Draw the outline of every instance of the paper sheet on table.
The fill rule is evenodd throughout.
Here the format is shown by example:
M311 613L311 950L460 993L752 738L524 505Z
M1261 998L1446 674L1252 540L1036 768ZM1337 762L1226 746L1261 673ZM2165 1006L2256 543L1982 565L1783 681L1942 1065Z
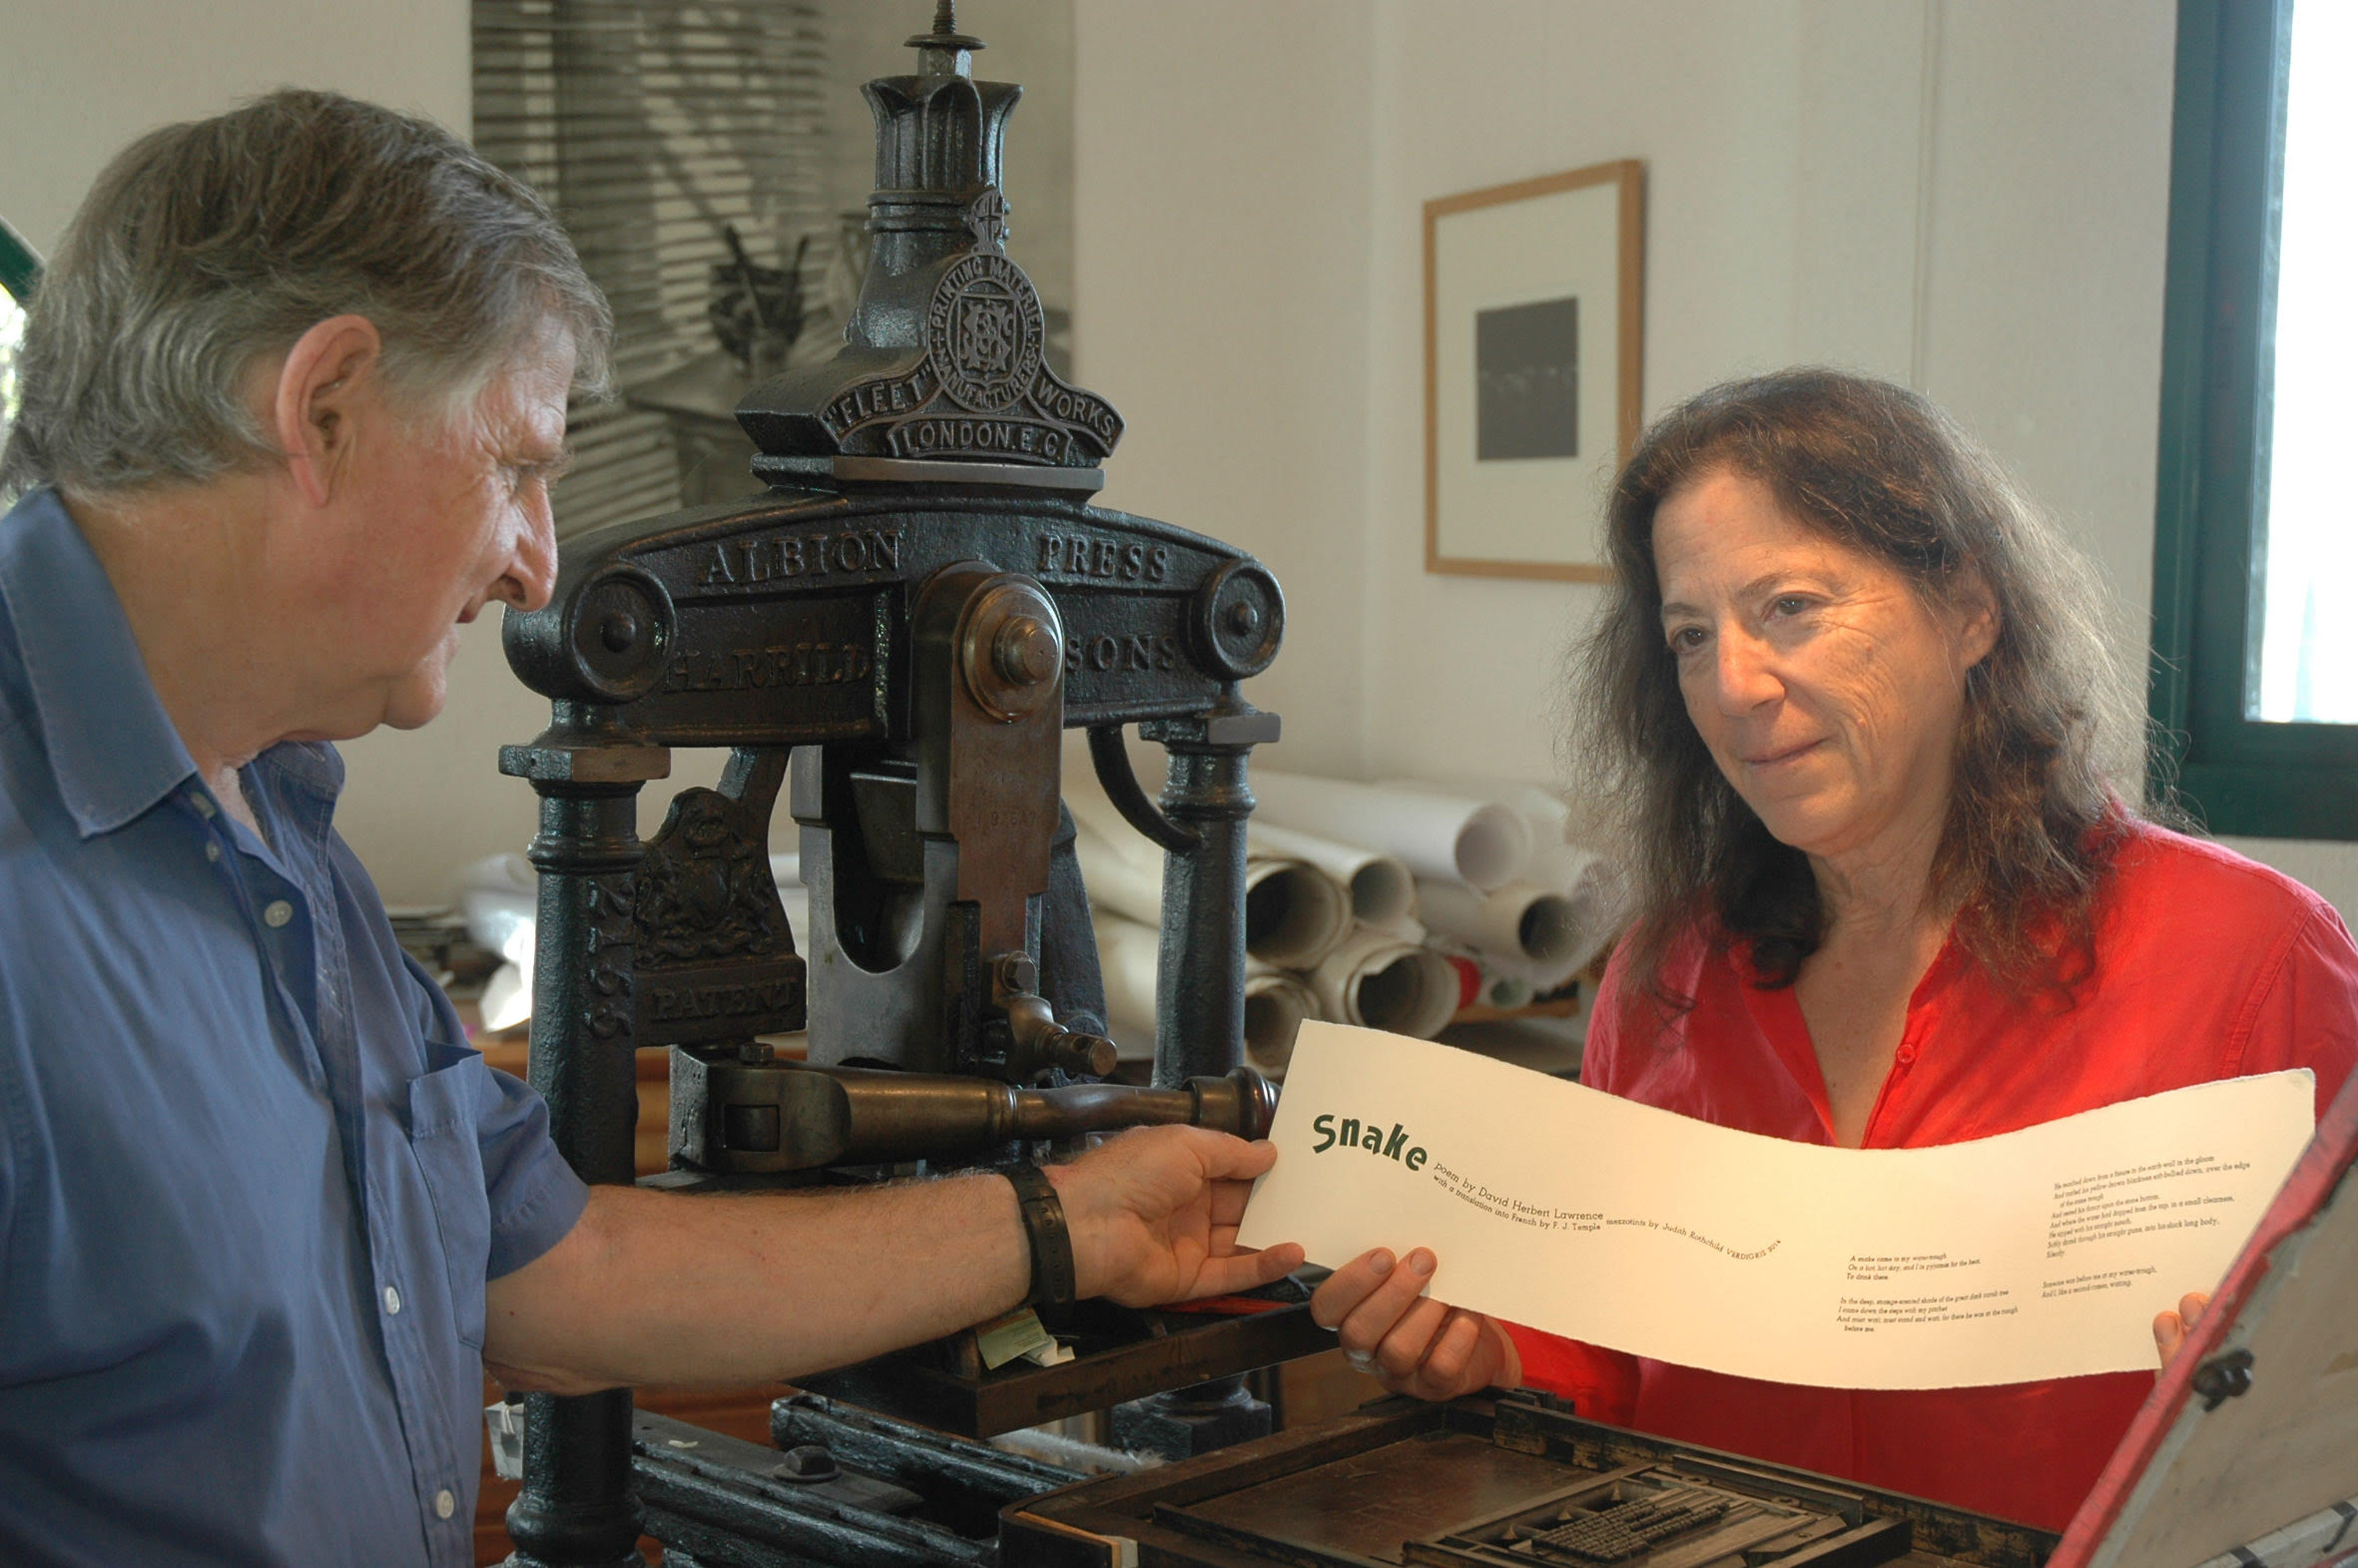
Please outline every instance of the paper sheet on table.
M1839 1150L1728 1130L1430 1042L1314 1021L1302 1027L1271 1136L1281 1159L1256 1186L1239 1238L1247 1247L1299 1241L1315 1264L1339 1266L1373 1247L1434 1249L1433 1298L1633 1354L1762 1379L1859 1388L1956 1387L2154 1367L2150 1317L2220 1279L2307 1142L2314 1125L2313 1078L2305 1069L2191 1087L1973 1142L1910 1150Z

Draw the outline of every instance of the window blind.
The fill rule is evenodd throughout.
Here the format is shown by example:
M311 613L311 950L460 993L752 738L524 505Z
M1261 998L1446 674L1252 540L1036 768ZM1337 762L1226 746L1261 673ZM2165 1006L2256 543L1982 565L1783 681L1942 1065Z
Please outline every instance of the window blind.
M832 237L836 223L826 204L828 54L823 0L474 0L472 11L474 142L485 157L526 181L550 201L615 312L615 401L573 409L570 433L578 460L553 497L561 535L679 506L677 457L666 416L628 405L630 391L717 347L706 318L711 265L729 258L723 226L735 225L758 263L781 264L804 236Z

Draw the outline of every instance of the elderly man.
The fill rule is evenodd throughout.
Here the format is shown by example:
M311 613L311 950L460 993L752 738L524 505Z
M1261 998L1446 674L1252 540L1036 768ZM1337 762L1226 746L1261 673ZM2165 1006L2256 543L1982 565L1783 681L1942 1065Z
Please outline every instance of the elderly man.
M493 604L540 606L556 570L547 487L563 463L567 396L602 383L609 316L560 230L535 196L430 125L333 96L290 92L137 143L104 174L58 251L29 322L22 403L0 484L25 493L0 529L0 1559L19 1564L443 1564L469 1561L480 1360L510 1384L571 1392L630 1382L754 1381L832 1365L978 1321L1026 1300L1034 1267L1010 1182L987 1174L839 1195L713 1200L583 1186L551 1148L538 1099L468 1050L446 1000L399 951L369 880L330 826L340 768L329 741L433 718L459 627ZM1297 1248L1239 1255L1233 1225L1269 1149L1191 1129L1129 1135L1055 1172L1081 1291L1139 1304L1263 1284L1301 1261Z

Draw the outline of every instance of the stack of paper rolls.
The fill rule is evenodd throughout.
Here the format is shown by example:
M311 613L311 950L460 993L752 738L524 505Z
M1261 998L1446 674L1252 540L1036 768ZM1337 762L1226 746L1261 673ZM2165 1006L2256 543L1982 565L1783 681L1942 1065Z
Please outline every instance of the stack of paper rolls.
M1332 878L1299 860L1253 856L1247 861L1245 927L1247 954L1279 967L1306 968L1340 943L1353 927L1349 892ZM1109 841L1087 827L1076 834L1075 849L1093 910L1114 912L1145 925L1159 926L1162 908L1163 850L1132 832L1136 847Z
M1621 901L1610 861L1567 840L1571 814L1562 800L1531 784L1453 786L1406 782L1371 784L1256 768L1248 780L1258 802L1248 826L1247 931L1257 997L1274 995L1264 982L1275 972L1292 976L1321 1017L1429 1037L1470 1004L1507 1011L1562 993L1618 933ZM1065 777L1093 906L1153 927L1160 919L1162 852L1127 823L1096 784L1086 761ZM1151 1034L1151 986L1131 1003L1141 1034ZM1255 1025L1256 1048L1266 1057L1273 1033ZM1255 1015L1277 1017L1275 1002Z
M1447 955L1411 935L1385 928L1359 925L1343 944L1321 960L1308 977L1323 1019L1430 1039L1449 1024L1465 1002L1464 977Z
M1156 1028L1155 994L1159 960L1159 929L1102 909L1093 916L1109 1016L1116 1039L1127 1057L1151 1056ZM1282 1076L1301 1022L1316 1015L1316 1000L1307 983L1285 971L1258 964L1250 966L1245 987L1244 1045L1248 1063L1273 1076Z
M1365 847L1397 858L1418 876L1440 880L1460 880L1481 891L1507 883L1521 871L1532 850L1531 824L1509 804L1444 792L1440 786L1406 788L1256 769L1249 778L1258 821Z
M1570 814L1562 801L1533 785L1448 786L1408 782L1368 784L1259 769L1250 778L1260 805L1248 826L1246 1048L1253 1064L1280 1073L1300 1021L1313 1015L1429 1038L1470 1002L1506 1011L1561 990L1617 933L1621 908L1612 863L1566 839ZM1152 1051L1165 852L1135 830L1098 785L1084 755L1068 756L1063 791L1079 830L1075 845L1094 912L1113 1031L1129 1053ZM809 917L795 855L781 855L773 863L798 934Z
M1255 819L1248 823L1249 854L1254 857L1296 860L1332 877L1347 890L1352 918L1359 924L1388 927L1414 915L1417 891L1409 868L1394 855Z
M1247 1056L1266 1070L1281 1070L1298 1022L1311 1015L1429 1037L1471 1002L1506 1011L1562 991L1619 934L1623 893L1611 860L1567 839L1572 815L1561 800L1531 785L1454 787L1408 783L1369 784L1257 770L1250 782L1265 805L1247 825ZM1151 1052L1164 852L1134 829L1099 788L1084 757L1067 759L1065 794L1079 830L1075 845L1098 926L1109 1006L1124 1047ZM526 868L467 887L472 906L502 893L515 910L497 945L529 951L533 919ZM779 854L771 862L799 946L808 949L810 905L797 854ZM503 977L519 1012L530 1005L521 973Z

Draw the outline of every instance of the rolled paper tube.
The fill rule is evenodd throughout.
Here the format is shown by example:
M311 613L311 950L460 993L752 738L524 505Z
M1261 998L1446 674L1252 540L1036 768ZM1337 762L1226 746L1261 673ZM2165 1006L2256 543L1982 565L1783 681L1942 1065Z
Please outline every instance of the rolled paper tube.
M1566 845L1566 901L1570 908L1569 925L1572 937L1561 956L1553 962L1527 964L1519 969L1540 993L1556 990L1589 966L1612 945L1628 922L1624 884L1617 864L1610 859Z
M1479 1001L1481 986L1481 967L1477 960L1468 955L1451 952L1445 949L1437 949L1448 961L1459 980L1459 989L1456 1001L1457 1008L1461 1010Z
M1093 918L1110 1023L1118 1032L1152 1042L1156 1028L1156 983L1159 958L1159 929L1100 909Z
M1519 1008L1532 1001L1537 992L1527 975L1494 959L1460 949L1445 938L1438 938L1434 944L1458 969L1462 977L1461 1008L1476 1005L1500 1009Z
M1136 858L1113 845L1091 828L1083 827L1076 835L1074 847L1092 910L1109 911L1159 930L1162 908L1162 851L1138 838L1149 854Z
M512 1028L530 1019L532 1005L531 982L524 966L514 962L502 962L489 977L477 1002L484 1030L495 1032Z
M1116 914L1099 912L1093 920L1111 1025L1119 1035L1151 1042L1157 1029L1155 1001L1159 954L1159 931ZM1300 976L1256 964L1245 985L1245 1046L1248 1062L1267 1073L1283 1073L1301 1022L1317 1015L1317 996Z
M1420 877L1462 880L1481 890L1500 885L1517 876L1531 849L1530 827L1522 816L1508 806L1445 793L1265 771L1254 773L1249 784L1257 801L1256 814L1267 822L1374 849L1398 858Z
M1159 864L1165 851L1138 831L1121 813L1096 779L1084 752L1078 770L1067 764L1061 784L1064 801L1082 835L1095 834L1104 848L1140 863Z
M1581 942L1576 905L1564 896L1518 880L1483 893L1454 882L1424 881L1419 884L1419 917L1437 935L1456 940L1477 953L1543 971L1572 959Z
M1500 956L1494 966L1518 972L1541 994L1560 989L1610 947L1627 923L1626 887L1617 861L1592 849L1581 833L1600 831L1605 816L1592 803L1572 802L1549 790L1533 784L1510 784L1473 792L1487 794L1522 814L1530 826L1534 848L1521 880L1564 897L1571 903L1573 938L1556 961L1518 965Z
M1251 854L1297 859L1338 880L1349 892L1353 917L1361 923L1380 926L1390 924L1414 912L1415 890L1412 873L1397 857L1309 832L1254 820L1248 823L1248 840Z
M1522 879L1579 901L1583 892L1602 907L1609 923L1617 923L1621 916L1617 863L1595 849L1604 839L1590 835L1610 832L1594 805L1576 805L1538 787L1525 784L1503 792L1502 802L1522 813L1530 825L1533 841L1532 859Z
M1305 966L1333 948L1351 928L1348 896L1340 884L1302 862L1291 860L1248 860L1246 880L1245 938L1248 954L1284 966ZM1075 849L1092 908L1109 911L1159 929L1162 915L1163 853L1148 844L1150 858L1137 858L1111 845L1092 828L1084 828L1076 834Z
M1322 1018L1422 1038L1433 1038L1447 1025L1458 1010L1462 978L1446 956L1431 948L1410 944L1385 931L1362 926L1312 971L1310 978Z
M1245 938L1248 955L1268 963L1287 968L1305 968L1335 948L1353 929L1352 900L1343 884L1309 863L1297 859L1253 856L1247 857Z
M1568 844L1570 808L1564 799L1537 785L1525 784L1500 787L1494 797L1523 816L1532 834L1533 850L1531 865L1526 869L1524 879L1555 888L1548 870Z
M1583 867L1595 858L1590 847L1605 840L1593 835L1611 832L1608 813L1600 813L1592 803L1577 804L1537 784L1501 784L1492 785L1460 785L1467 796L1492 800L1523 817L1530 836L1530 854L1518 878L1553 892L1569 894ZM1431 787L1409 781L1382 781L1385 786L1412 790Z
M1303 1021L1318 1016L1316 992L1301 978L1273 970L1248 974L1245 991L1245 1048L1248 1062L1273 1077L1282 1076L1292 1054L1297 1033Z

